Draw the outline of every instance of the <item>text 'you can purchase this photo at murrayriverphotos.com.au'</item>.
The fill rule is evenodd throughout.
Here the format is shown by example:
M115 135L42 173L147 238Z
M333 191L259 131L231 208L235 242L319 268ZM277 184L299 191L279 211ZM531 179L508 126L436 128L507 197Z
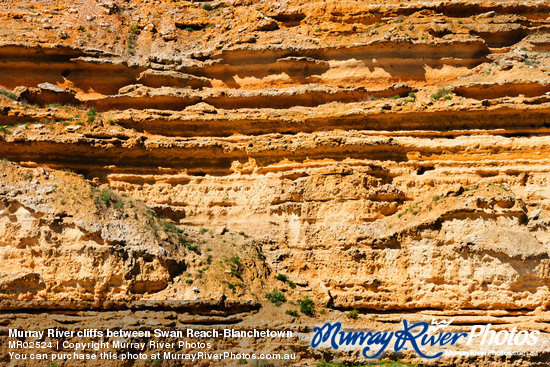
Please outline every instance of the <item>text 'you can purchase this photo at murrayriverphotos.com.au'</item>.
M0 367L498 367L550 366L550 2L540 0L409 0L319 1L223 0L4 0L0 2Z

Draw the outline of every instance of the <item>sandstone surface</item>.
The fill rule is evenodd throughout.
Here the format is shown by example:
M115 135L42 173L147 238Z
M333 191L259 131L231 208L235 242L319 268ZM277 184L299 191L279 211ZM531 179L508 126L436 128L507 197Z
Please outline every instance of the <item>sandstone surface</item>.
M321 359L364 362L356 351L313 350L307 341L312 327L328 320L339 320L352 327L397 327L402 318L457 318L457 330L482 322L541 331L547 343L550 330L550 5L543 1L494 0L424 1L259 1L245 0L185 1L151 0L54 2L0 1L0 158L0 273L0 335L10 327L35 325L85 328L94 325L124 325L128 328L238 325L296 331L296 339L251 342L244 347L274 352L294 351L299 357L293 365L311 366ZM495 357L443 359L435 363L444 366L543 366L548 364L549 352L507 360ZM317 307L315 316L284 314L307 295ZM266 299L265 293L279 288L289 302L278 308ZM233 350L237 341L217 344L218 350ZM2 346L0 363L14 367ZM425 363L408 354L390 357ZM357 321L345 316L358 309ZM282 273L288 281L274 279Z

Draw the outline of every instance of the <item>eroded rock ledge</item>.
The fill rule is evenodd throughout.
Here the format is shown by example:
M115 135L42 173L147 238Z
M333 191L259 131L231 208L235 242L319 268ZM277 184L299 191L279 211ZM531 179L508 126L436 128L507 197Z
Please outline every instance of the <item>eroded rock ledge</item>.
M325 2L155 2L131 0L127 2L50 3L6 2L0 14L0 156L8 160L0 163L0 304L16 316L0 315L1 333L8 327L36 323L81 328L97 323L136 326L136 320L147 316L151 325L247 328L261 326L296 330L298 338L267 345L259 342L249 347L296 351L301 358L296 365L310 365L322 355L353 362L361 361L360 355L311 350L306 342L312 324L338 319L353 327L396 327L402 318L457 318L456 331L487 321L506 329L515 326L548 332L550 221L550 57L550 8L542 2L499 1ZM279 288L292 303L308 294L318 309L315 318L284 314L297 308L287 302L278 309L265 298L265 291ZM437 362L447 366L499 364L501 360L456 358ZM510 361L510 366L546 363L546 353ZM53 302L71 298L56 314ZM351 309L359 310L357 322L345 316ZM219 344L224 351L235 345ZM281 273L288 281L273 278Z

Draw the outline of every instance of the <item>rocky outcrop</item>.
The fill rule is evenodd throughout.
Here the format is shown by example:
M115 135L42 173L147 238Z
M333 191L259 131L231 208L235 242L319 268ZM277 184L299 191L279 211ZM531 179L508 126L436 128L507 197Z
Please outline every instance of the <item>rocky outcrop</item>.
M542 3L458 1L368 2L192 2L158 3L132 0L125 3L85 1L78 9L66 2L39 5L8 1L1 16L0 50L0 156L9 160L0 171L0 240L4 272L0 278L0 300L7 309L21 311L18 321L0 320L1 325L24 321L37 308L49 308L47 301L74 299L65 305L63 318L43 315L52 326L82 311L81 327L95 318L133 324L122 316L129 310L151 310L151 324L162 324L165 317L177 320L176 324L263 326L298 330L301 340L280 341L280 347L298 352L304 365L322 357L305 342L312 325L327 319L344 319L348 310L359 310L358 325L397 324L402 317L465 317L462 325L499 320L503 329L518 324L547 332L549 284L550 166L549 7ZM323 314L293 318L266 300L265 291L281 288L290 302L309 295ZM358 355L322 351L322 355L357 362ZM545 355L518 358L517 365L544 361ZM468 359L438 361L442 365L477 365ZM273 278L282 273L294 286Z

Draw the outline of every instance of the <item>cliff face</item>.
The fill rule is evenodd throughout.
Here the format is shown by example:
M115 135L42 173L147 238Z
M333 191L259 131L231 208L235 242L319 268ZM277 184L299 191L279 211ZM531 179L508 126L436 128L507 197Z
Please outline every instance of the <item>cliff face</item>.
M254 326L264 320L278 327L310 326L325 318L344 317L344 311L358 309L362 324L375 322L371 315L386 311L388 322L397 322L400 311L433 315L469 314L475 322L495 314L506 316L504 328L520 321L545 331L550 290L550 174L550 6L543 2L495 1L436 1L318 2L218 1L86 1L62 2L3 1L0 18L0 156L11 162L0 163L0 252L2 259L0 297L11 310L49 307L66 298L65 311L103 309L105 313L140 307L135 302L178 302L174 309L202 315L204 324L234 322ZM319 308L329 306L317 319L291 317L265 300L266 290L283 288L289 301L309 295ZM304 344L284 345L296 349L305 361L316 356ZM272 278L283 273L296 287ZM224 315L212 322L216 309Z

